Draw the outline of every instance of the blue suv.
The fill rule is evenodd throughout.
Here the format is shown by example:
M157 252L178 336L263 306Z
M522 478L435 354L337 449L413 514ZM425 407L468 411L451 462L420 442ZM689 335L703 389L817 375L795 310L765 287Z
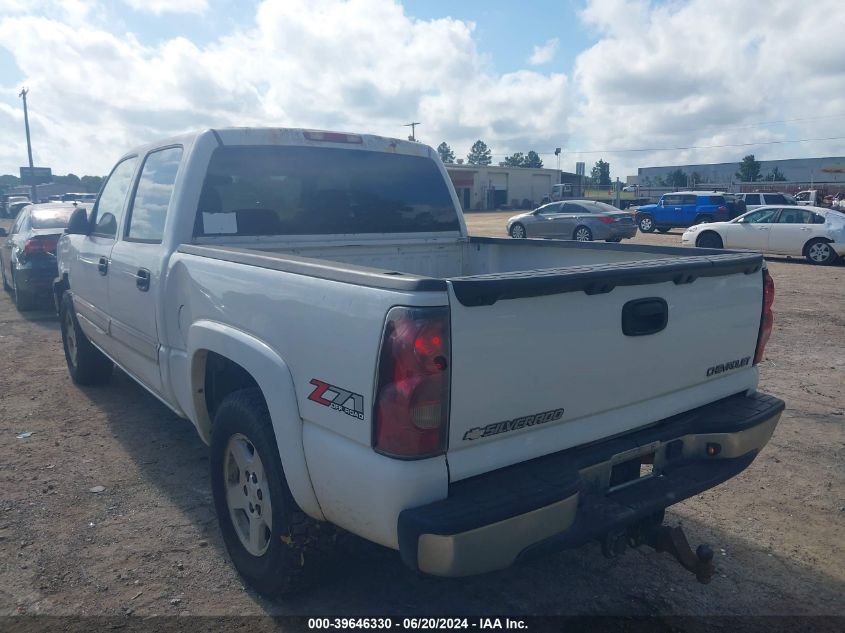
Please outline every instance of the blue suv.
M730 215L727 203L723 194L715 192L707 192L677 192L664 194L657 204L641 205L637 210L636 219L640 230L646 234L655 231L666 232L672 228L685 228L699 223L726 221L730 219Z

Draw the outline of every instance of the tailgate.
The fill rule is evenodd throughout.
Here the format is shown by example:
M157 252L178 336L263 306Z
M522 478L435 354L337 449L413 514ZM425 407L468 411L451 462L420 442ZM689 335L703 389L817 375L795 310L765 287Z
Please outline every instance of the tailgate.
M756 386L757 372L752 364L760 322L763 288L761 255L731 253L457 278L449 280L452 353L450 422L448 460L453 481L557 451L616 435Z

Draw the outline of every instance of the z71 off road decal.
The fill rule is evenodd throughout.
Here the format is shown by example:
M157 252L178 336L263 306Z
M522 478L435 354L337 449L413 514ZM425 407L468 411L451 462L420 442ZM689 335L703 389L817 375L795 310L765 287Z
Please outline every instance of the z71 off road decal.
M309 400L356 418L362 420L364 419L364 405L363 396L335 386L317 379L311 379L310 384L315 385L315 388L308 397Z
M490 424L483 427L475 427L468 430L463 436L463 440L474 440L490 436L558 420L563 416L564 408L557 409L514 419Z

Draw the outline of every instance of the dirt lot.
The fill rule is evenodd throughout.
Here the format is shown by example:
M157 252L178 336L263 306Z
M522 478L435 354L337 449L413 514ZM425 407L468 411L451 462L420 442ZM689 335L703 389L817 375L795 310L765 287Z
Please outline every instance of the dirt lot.
M845 291L845 266L822 268L778 258L769 262L777 286L776 325L762 372L762 389L787 400L787 410L769 446L746 472L727 484L675 506L667 520L683 524L692 540L712 543L719 574L704 587L668 557L646 549L630 551L618 560L604 560L597 545L553 555L484 577L445 581L405 571L394 552L352 541L338 556L337 568L321 587L307 594L271 602L246 590L227 559L213 514L205 448L188 422L179 419L119 371L110 388L80 389L69 382L62 353L58 323L48 310L19 314L5 292L0 297L0 614L110 615L193 614L606 614L671 616L681 614L845 614ZM504 235L504 214L473 214L467 219L474 234ZM638 237L636 241L665 244L680 243L677 233ZM26 430L33 434L24 440L15 437ZM97 485L105 488L100 494L88 491Z

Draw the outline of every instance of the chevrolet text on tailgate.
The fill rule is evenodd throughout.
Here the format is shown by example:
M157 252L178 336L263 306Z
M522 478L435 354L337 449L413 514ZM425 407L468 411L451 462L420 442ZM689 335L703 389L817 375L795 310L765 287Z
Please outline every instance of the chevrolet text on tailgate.
M78 385L106 383L116 364L175 412L191 421L209 447L212 490L222 535L235 567L258 592L272 594L299 588L315 579L337 535L344 530L396 550L408 567L443 577L498 570L533 552L599 540L609 556L638 543L669 552L705 583L713 570L709 547L692 552L680 529L662 526L664 508L714 486L746 469L771 436L784 402L756 391L759 364L771 330L774 287L760 254L671 247L469 237L453 187L435 151L421 144L374 136L293 129L218 129L174 138L130 151L114 166L90 214L77 209L58 247L59 274L55 290L69 374Z

